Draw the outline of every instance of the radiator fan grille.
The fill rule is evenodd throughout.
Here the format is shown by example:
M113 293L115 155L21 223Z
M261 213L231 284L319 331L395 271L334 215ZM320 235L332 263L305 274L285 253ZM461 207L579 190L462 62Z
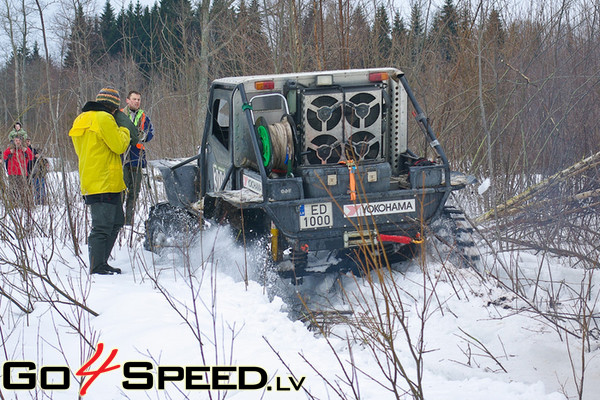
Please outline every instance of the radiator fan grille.
M380 144L375 135L367 131L358 131L351 136L347 142L345 148L346 154L350 154L352 158L362 160L369 160L376 159L379 154L379 150Z
M307 109L306 118L309 125L316 131L320 132L333 130L339 123L342 115L342 111L340 107L334 107L340 100L330 96L323 95L316 98L310 104L310 108Z
M333 164L346 159L365 160L374 160L381 157L382 123L382 90L378 89L363 91L311 94L304 93L303 100L304 117L303 122L303 151L306 155L309 164Z
M307 157L310 165L319 164L325 164L338 163L342 157L342 143L334 136L326 134L322 134L314 138L309 145L309 151Z
M381 112L380 100L370 93L358 93L350 98L349 102L353 105L347 113L346 120L352 127L364 129L369 127L379 120Z

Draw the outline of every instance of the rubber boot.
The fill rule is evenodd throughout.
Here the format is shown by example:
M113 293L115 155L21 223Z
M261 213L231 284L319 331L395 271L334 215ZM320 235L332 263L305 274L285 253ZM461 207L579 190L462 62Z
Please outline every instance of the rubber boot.
M89 264L90 268L89 272L92 273L104 264L104 259L106 251L105 248L105 244L101 238L91 232L88 238Z
M107 263L108 258L115 242L118 231L122 225L122 217L123 213L121 204L114 204L98 202L90 204L90 208L92 220L92 228L88 238L88 242L90 265L90 272L94 274L94 270L99 268ZM115 222L116 216L120 213L120 221L121 225L115 229Z
M114 221L112 229L107 239L105 250L104 259L104 263L108 265L108 261L113 248L118 236L120 230L124 224L124 215L122 205L120 205L114 209ZM115 268L120 274L122 270Z

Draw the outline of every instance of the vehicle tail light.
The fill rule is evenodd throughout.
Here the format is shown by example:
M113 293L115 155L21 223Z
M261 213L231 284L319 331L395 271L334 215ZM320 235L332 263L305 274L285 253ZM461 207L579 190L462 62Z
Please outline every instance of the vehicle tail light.
M370 73L369 76L369 81L372 82L381 82L389 79L389 74L386 72L376 72L374 73Z
M274 89L275 86L274 81L270 80L272 81L259 81L255 82L255 89L258 90L269 90Z

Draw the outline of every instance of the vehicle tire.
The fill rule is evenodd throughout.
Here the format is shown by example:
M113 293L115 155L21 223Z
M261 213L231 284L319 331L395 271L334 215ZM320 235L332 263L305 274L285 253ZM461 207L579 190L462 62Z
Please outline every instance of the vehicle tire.
M473 268L477 269L480 262L480 255L474 236L474 230L466 218L463 211L453 206L445 206L439 218L431 225L432 235L435 240L430 247L430 256L443 262L448 261L460 268Z
M171 205L170 203L160 203L151 207L149 216L145 223L146 233L144 244L145 249L153 252L158 253L163 249L169 247L180 247L189 246L195 236L201 229L201 216L189 210Z

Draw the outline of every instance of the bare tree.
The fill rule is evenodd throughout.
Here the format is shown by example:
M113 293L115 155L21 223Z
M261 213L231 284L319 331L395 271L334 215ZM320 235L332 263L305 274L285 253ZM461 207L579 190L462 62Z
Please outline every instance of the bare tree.
M9 0L4 0L4 29L8 37L10 45L13 68L13 90L16 114L15 119L22 119L25 114L25 94L26 90L25 83L25 65L28 48L28 43L30 23L27 19L31 12L28 5L25 0L16 3Z

